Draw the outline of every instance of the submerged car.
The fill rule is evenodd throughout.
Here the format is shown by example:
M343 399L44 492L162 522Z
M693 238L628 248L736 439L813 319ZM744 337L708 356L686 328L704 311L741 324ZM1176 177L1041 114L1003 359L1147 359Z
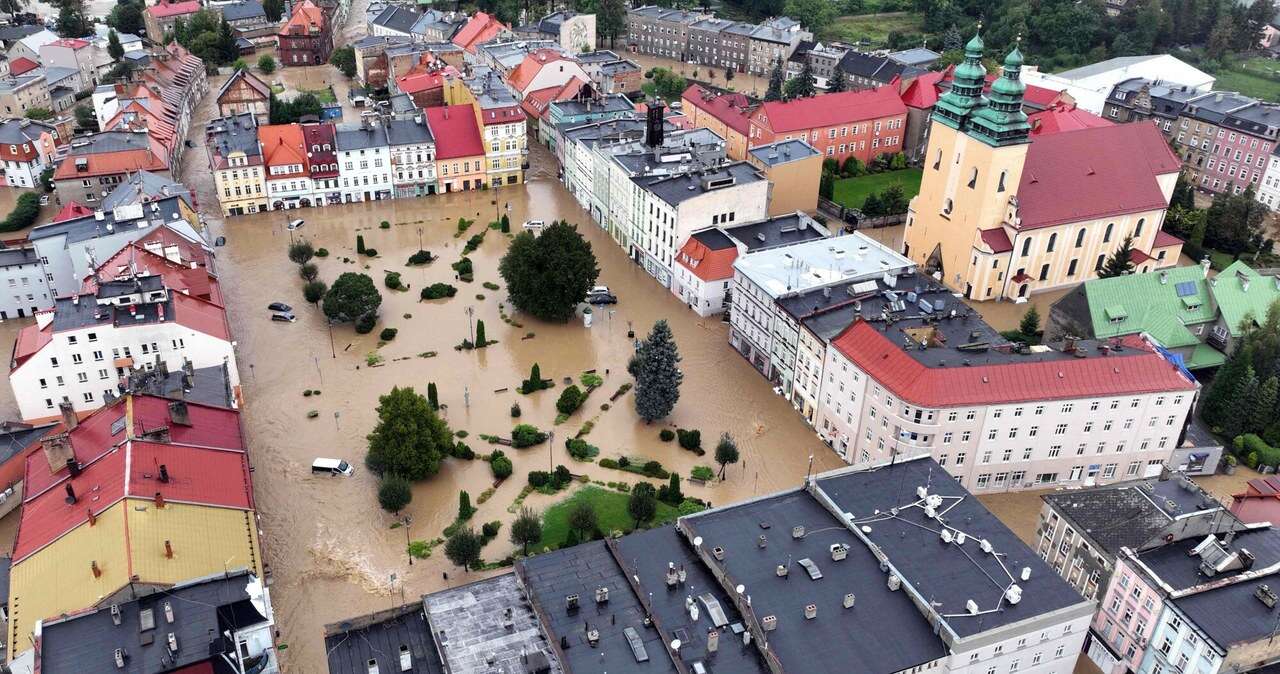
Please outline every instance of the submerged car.
M292 313L286 312L279 312L274 314L270 317L272 321L287 322L292 322L296 321L296 317Z

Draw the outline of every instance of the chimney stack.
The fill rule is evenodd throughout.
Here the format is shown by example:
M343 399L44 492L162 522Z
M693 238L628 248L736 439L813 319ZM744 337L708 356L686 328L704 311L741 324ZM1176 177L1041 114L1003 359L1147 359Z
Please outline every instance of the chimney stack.
M157 491L154 497L154 503L157 508L164 508L165 504L164 498L161 492Z
M78 425L78 417L71 403L67 401L59 402L59 410L62 418L62 422L67 432L74 430Z
M70 462L75 462L74 453L67 433L60 433L47 436L41 440L41 445L46 457L49 468L51 474L55 474L63 468L68 466Z
M87 521L92 528L96 523L96 516L92 510L90 506L87 510Z
M65 500L67 504L74 504L77 502L77 498L73 486L69 481L65 485L65 489L66 495Z
M170 539L169 541L167 538L164 542L165 553L165 557L169 559L173 559L173 551Z
M91 563L91 570L94 578L100 578L102 574L101 570L95 559Z
M166 464L160 464L159 469L159 481L162 483L169 483L170 479Z

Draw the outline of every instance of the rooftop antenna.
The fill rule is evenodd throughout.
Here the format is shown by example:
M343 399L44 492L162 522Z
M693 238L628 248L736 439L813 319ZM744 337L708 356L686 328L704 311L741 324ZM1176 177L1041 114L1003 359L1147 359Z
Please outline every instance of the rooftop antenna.
M805 484L808 485L809 484L812 472L813 462L814 457L811 453L808 458L808 466L806 472Z

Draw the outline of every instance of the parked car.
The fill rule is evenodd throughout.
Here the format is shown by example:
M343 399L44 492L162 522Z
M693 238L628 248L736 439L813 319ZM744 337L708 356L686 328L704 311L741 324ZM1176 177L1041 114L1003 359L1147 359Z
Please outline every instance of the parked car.
M292 307L282 302L273 302L267 306L269 310L275 312L292 313Z
M354 471L353 467L344 460L331 458L317 458L313 461L312 468L312 473L325 474L333 476L351 476Z
M593 293L588 295L585 301L589 304L594 305L603 305L616 304L618 300L615 295L608 293Z
M534 232L536 236L545 226L545 222L542 220L529 220L524 222L522 226L524 230Z
M588 291L588 295L603 294L610 294L610 290L608 286L602 285L597 285L592 288Z
M291 231L299 229L305 225L305 221L301 219L297 219L289 222L286 228Z
M296 316L289 312L280 312L272 314L271 319L272 321L287 322L292 322L296 321Z
M45 206L49 205L50 201L50 195L45 195L40 196L39 202L41 206Z

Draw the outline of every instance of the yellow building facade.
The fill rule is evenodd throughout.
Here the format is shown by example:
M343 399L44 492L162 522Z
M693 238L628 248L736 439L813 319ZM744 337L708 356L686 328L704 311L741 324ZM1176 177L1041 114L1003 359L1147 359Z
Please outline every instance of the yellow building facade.
M1176 265L1182 242L1159 232L1179 168L1155 129L1137 125L1090 128L1032 139L1022 106L1021 56L1016 49L1007 57L1002 75L992 83L989 96L983 94L986 73L981 64L982 42L977 36L966 47L966 61L955 70L955 86L935 105L924 162L920 191L911 201L904 240L904 254L951 288L974 300L1016 299L1096 278L1106 261L1129 241L1134 272Z

